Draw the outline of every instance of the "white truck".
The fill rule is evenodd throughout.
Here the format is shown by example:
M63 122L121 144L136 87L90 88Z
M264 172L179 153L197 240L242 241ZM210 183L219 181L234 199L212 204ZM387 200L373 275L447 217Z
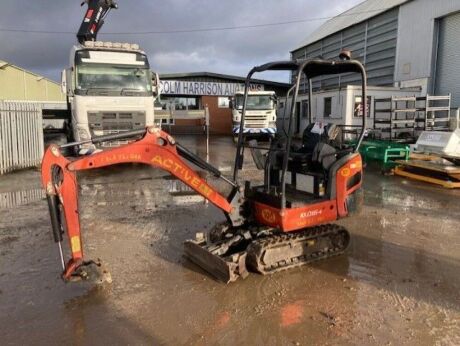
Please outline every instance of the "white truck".
M247 106L243 132L246 137L252 137L267 138L274 137L277 131L276 122L277 99L274 91L250 91L248 95ZM241 116L242 112L244 96L244 92L236 92L231 102L233 130L233 138L237 140L240 129Z
M157 95L159 82L157 74L152 74L147 56L137 44L104 42L96 41L97 32L103 24L103 20L111 8L118 8L113 0L87 0L88 8L77 36L79 43L72 48L70 56L70 67L62 71L62 88L67 97L70 114L70 123L73 140L77 142L86 141L95 136L107 135L146 127L154 124L154 100ZM78 149L78 155L89 154L97 149L94 144L81 144ZM100 144L101 147L121 144L114 142Z

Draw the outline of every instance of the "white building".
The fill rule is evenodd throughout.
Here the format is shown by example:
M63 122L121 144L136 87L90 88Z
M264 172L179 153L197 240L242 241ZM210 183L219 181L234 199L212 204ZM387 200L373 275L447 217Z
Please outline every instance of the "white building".
M350 49L353 53L353 58L360 60L366 67L368 73L369 93L372 100L376 97L388 97L388 93L399 96L415 95L416 96L452 94L452 108L460 107L460 0L367 0L353 8L329 20L291 52L292 59L303 59L321 57L328 59L336 58L342 49ZM326 77L314 80L313 87L318 97L326 95L312 102L313 115L320 118L330 114L340 116L339 112L355 108L354 104L342 104L351 96L341 96L346 85L359 83L359 75L343 75L332 77ZM302 128L304 124L302 119L306 113L306 97L301 95L298 119L301 123L297 127ZM302 81L302 94L307 93L306 83Z

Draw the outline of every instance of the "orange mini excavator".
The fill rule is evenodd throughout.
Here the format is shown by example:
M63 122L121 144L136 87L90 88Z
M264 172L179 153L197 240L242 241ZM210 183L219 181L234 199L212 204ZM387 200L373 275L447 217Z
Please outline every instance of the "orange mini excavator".
M366 71L359 61L351 59L349 52L342 52L340 60L315 59L304 61L290 61L274 62L253 68L246 78L244 102L240 127L243 129L249 88L253 74L265 71L292 71L294 82L287 95L291 99L287 127L283 127L282 136L268 147L261 147L245 141L241 130L238 138L233 179L225 178L220 171L175 141L173 137L156 127L94 138L90 140L93 144L115 140L131 138L132 142L126 145L72 160L62 156L62 147L78 146L84 142L66 144L61 146L51 145L45 153L42 165L42 181L46 192L54 239L59 244L64 280L86 276L85 268L91 261L84 260L78 208L78 189L76 175L78 171L94 169L122 163L144 163L169 172L225 213L227 222L215 226L208 234L198 232L195 240L186 241L184 245L186 256L218 279L228 283L248 275L248 269L257 273L267 274L341 254L345 251L350 241L350 235L345 228L329 223L341 218L347 217L356 207L363 176L362 161L358 149L365 133L366 119L362 117L362 127L357 144L353 147L347 147L338 141L332 128L317 126L308 126L303 135L303 144L297 146L292 142L293 122L301 77L308 81L310 101L312 97L311 79L319 76L347 73L359 73L362 80L362 99L366 110ZM264 171L264 184L255 186L248 181L241 185L238 181L238 173L243 167L244 148L250 148ZM228 197L223 196L204 180L188 165L187 161L211 173L233 187ZM70 247L71 259L65 261L61 243L66 232ZM309 113L311 123L311 106Z

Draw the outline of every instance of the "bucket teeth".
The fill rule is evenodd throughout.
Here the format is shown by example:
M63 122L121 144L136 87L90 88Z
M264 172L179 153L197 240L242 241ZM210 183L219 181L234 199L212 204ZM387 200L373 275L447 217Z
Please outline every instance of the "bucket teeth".
M219 280L226 283L234 282L240 277L245 278L248 276L248 272L246 268L246 252L235 253L229 256L219 256L214 254L208 250L206 243L193 240L187 240L184 244L185 255L193 262Z

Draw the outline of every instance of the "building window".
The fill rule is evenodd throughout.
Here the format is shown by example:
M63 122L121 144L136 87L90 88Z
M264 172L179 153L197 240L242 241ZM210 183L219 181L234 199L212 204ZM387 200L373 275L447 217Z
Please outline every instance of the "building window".
M193 98L189 98L191 97L187 98L187 109L190 110L196 110L200 109L199 104L199 99L195 97Z
M218 97L218 107L221 108L229 108L230 106L230 98L228 97Z
M198 97L161 97L160 101L164 110L196 110L200 109L200 101Z
M301 104L302 106L302 118L307 119L308 117L308 111L309 113L308 104L308 100L303 100Z
M324 98L324 110L323 117L326 118L331 117L332 109L332 97L328 97Z
M188 99L184 97L185 98L175 98L174 101L174 109L177 110L187 110Z
M161 125L175 125L175 120L173 119L161 119Z

